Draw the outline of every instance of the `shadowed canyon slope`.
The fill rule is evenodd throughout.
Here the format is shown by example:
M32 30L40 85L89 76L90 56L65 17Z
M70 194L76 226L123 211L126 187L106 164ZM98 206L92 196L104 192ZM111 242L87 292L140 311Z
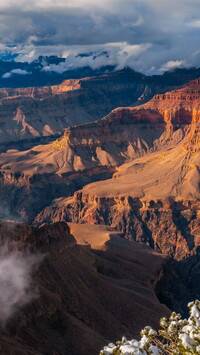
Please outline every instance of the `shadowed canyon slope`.
M91 355L97 354L104 344L124 335L131 336L139 334L140 329L147 324L157 327L160 316L169 315L169 310L164 305L160 304L155 294L154 288L167 261L166 257L154 252L148 247L122 239L119 233L106 227L100 226L91 226L70 224L71 231L65 222L34 228L21 223L3 222L0 226L0 237L1 245L7 240L10 250L16 249L17 243L25 254L29 248L32 253L43 253L44 257L39 269L34 273L33 282L37 288L38 297L11 318L6 327L0 333L0 350L2 355L48 354Z
M4 89L0 89L0 139L1 145L0 149L3 150L10 146L15 147L14 142L18 142L19 147L23 147L23 143L30 147L33 141L44 137L60 135L66 127L96 120L101 118L107 114L113 109L118 106L123 106L132 105L136 102L142 103L153 97L154 94L161 93L171 90L199 76L199 69L193 70L177 71L158 76L147 77L128 68L121 71L103 75L76 80L71 79L65 81L59 85L44 87L10 88Z

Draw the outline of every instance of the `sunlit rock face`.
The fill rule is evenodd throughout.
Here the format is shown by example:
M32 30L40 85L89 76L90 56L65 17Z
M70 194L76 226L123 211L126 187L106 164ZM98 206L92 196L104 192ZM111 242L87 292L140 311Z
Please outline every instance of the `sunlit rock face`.
M74 197L64 198L54 202L36 217L35 223L62 218L73 221L93 224L97 223L110 225L124 232L127 238L131 238L138 241L146 243L175 259L180 260L199 253L199 247L200 243L199 234L200 219L199 208L200 191L199 186L199 166L200 162L199 147L199 115L200 81L196 80L181 89L167 94L154 97L149 103L137 108L120 108L115 110L103 120L96 123L72 128L66 131L65 135L68 139L68 144L76 147L82 144L94 146L98 144L98 130L102 130L102 140L106 136L116 144L124 139L123 133L114 136L112 125L115 121L118 128L119 121L127 132L131 132L131 127L140 127L140 138L144 141L145 134L149 139L152 126L158 135L154 142L151 136L151 145L146 142L146 151L141 150L134 160L129 157L124 164L116 167L116 172L111 179L90 184L74 194Z
M48 217L50 212L52 218L58 218L58 211L61 210L66 220L79 221L86 223L98 223L111 225L124 232L128 238L132 238L141 242L144 242L178 260L182 259L199 252L199 237L200 218L199 211L200 207L199 202L200 195L199 184L199 161L200 163L199 151L188 148L188 141L191 147L190 132L183 141L173 148L166 148L136 159L132 162L120 166L112 179L101 182L97 182L84 187L84 189L76 193L73 198L66 199L58 204L56 209L56 201L53 208L49 208L43 211L35 220L39 222Z
M137 107L118 108L114 110L102 120L87 124L68 128L65 132L64 136L66 140L66 146L88 146L92 147L105 145L105 143L117 145L125 145L132 144L132 151L135 143L135 154L140 154L163 147L164 143L174 145L184 138L190 129L190 134L188 138L191 142L193 134L198 137L200 110L200 81L199 78L179 90L172 91L162 95L155 95L154 98L147 103ZM199 145L193 139L192 146Z

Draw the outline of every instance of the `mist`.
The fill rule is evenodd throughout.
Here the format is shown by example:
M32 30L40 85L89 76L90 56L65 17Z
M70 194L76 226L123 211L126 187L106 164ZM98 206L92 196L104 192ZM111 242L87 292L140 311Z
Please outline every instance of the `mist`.
M38 292L35 285L33 284L33 280L32 276L34 271L37 269L43 258L43 255L34 255L28 252L24 253L25 252L19 250L20 246L18 245L11 248L9 244L5 244L7 245L0 246L0 326L4 327L11 318L23 307L29 303L38 296Z

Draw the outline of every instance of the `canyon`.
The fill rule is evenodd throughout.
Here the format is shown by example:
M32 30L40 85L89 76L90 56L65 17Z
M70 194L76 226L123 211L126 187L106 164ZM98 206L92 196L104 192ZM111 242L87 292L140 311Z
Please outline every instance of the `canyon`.
M101 118L111 110L118 105L118 101L126 105L135 101L143 89L144 85L139 83L143 75L130 70L123 71L92 78L86 78L78 80L68 80L64 81L59 85L44 87L40 87L0 89L0 130L1 144L16 141L28 140L41 137L60 135L67 126L82 123Z
M0 158L0 239L20 242L23 249L35 253L40 252L46 255L38 273L33 276L40 288L39 297L23 309L18 330L15 318L11 319L6 329L0 334L2 353L11 354L17 349L16 354L74 354L95 354L112 339L120 339L122 335L133 336L145 325L149 324L156 327L159 316L169 314L169 308L186 315L186 303L200 296L199 280L200 268L200 186L199 182L200 160L200 79L193 80L174 90L157 93L158 87L148 96L138 99L140 90L130 75L130 71L125 70L127 77L131 78L129 84L122 84L121 88L112 84L125 76L124 72L82 80L70 80L59 85L40 89L14 89L0 91L1 100L13 100L13 95L28 95L27 103L32 100L49 103L64 96L73 105L75 94L82 95L85 84L89 95L95 95L103 87L107 95L114 95L105 110L101 110L99 104L105 106L101 96L94 109L104 118L97 117L87 100L83 102L91 116L80 124L76 115L76 125L65 127L64 133L53 141L20 150L17 142L13 149L3 149ZM19 112L20 121L25 123L24 113ZM57 115L50 105L52 117ZM141 93L145 91L145 86L141 86Z
M200 194L199 185L199 161L200 157L199 142L199 115L200 80L195 80L181 89L162 95L157 95L148 103L140 107L128 108L120 108L115 110L103 120L95 123L96 130L103 129L101 135L108 145L111 138L112 145L122 144L124 137L119 133L118 122L130 133L132 140L126 139L128 147L133 144L134 138L131 129L134 124L137 132L137 139L140 139L140 149L133 155L123 154L124 164L120 165L114 160L113 165L111 159L105 163L115 166L116 170L112 179L93 183L76 192L73 197L67 197L56 200L36 217L35 223L58 220L62 218L73 222L105 224L116 228L124 233L128 238L147 243L152 247L178 260L185 258L196 253L199 247L199 198ZM66 135L71 143L77 146L87 144L92 147L98 144L99 136L92 133L91 124L66 130ZM116 122L115 126L119 136L112 134L112 122ZM85 134L87 126L89 137ZM138 134L138 125L141 129Z
M146 76L129 68L126 68L120 71L114 71L96 76L77 79L69 79L55 85L14 88L0 88L0 152L5 151L10 148L28 149L39 141L43 143L52 138L62 135L64 129L70 126L98 120L107 115L110 111L119 106L132 106L146 102L156 94L160 93L164 93L168 90L172 90L187 82L200 76L199 69L177 71L158 76Z
M189 211L188 202L195 210L198 205L199 133L198 129L199 112L199 91L200 83L198 79L180 89L166 94L155 95L153 99L146 104L136 107L127 107L115 109L103 119L98 121L68 128L62 137L51 143L34 147L26 151L11 150L6 153L2 153L0 157L1 189L1 203L5 212L7 208L10 214L31 223L40 223L53 220L62 217L73 221L92 222L113 224L109 208L115 208L113 200L119 196L120 215L124 207L127 211L135 205L135 209L143 213L147 210L152 211L151 206L171 213L174 207L176 216L181 208L181 199L188 201L182 210ZM84 212L80 214L80 206L78 208L79 214L77 218L76 207L68 208L66 198L84 186L83 192L76 192L74 198L68 197L73 200L73 206L81 205ZM106 213L110 216L109 223L103 216L95 217L95 208L101 211L101 199ZM87 187L88 183L108 178L113 176L112 180L100 182ZM92 209L83 208L86 200L91 200ZM92 212L90 220L85 214L88 209ZM123 226L123 230L129 234L129 227ZM141 223L137 222L139 230L143 228ZM153 240L149 236L148 240L152 245ZM166 176L169 180L165 189ZM144 239L141 231L139 240ZM189 202L194 197L196 203ZM175 199L179 193L179 202ZM150 228L145 224L146 229Z

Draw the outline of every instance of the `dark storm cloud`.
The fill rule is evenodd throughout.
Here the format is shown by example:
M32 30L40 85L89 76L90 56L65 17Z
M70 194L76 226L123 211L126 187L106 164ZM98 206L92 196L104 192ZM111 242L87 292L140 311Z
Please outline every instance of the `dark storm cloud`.
M64 44L66 45L101 44L107 42L117 42L126 41L130 43L140 42L140 32L137 28L144 22L144 17L149 17L149 13L143 5L133 4L129 1L112 3L115 10L111 6L106 8L102 6L99 7L95 5L83 6L84 1L80 2L80 7L70 7L64 6L60 7L46 6L42 8L36 6L36 2L32 0L33 8L21 6L19 2L17 7L9 7L1 11L0 16L0 41L10 43L22 43L29 40L30 35L37 37L35 44L39 45L43 44L48 45ZM141 28L141 33L142 37L147 37L148 29ZM152 31L156 32L152 27Z
M200 13L199 0L137 0L102 0L98 2L93 0L75 0L71 1L65 0L32 0L26 1L18 0L17 5L15 0L0 1L0 39L2 50L8 45L16 45L13 51L27 55L30 60L39 54L53 53L61 55L65 52L69 55L74 53L76 46L78 54L79 46L87 51L89 47L95 50L104 45L113 54L114 42L119 51L115 53L120 67L120 58L125 65L132 65L135 69L147 72L152 72L177 66L199 65L200 57ZM80 58L80 66L84 61ZM103 60L109 60L106 55ZM127 56L123 50L128 51ZM140 45L141 51L137 50ZM90 63L92 58L88 58Z

